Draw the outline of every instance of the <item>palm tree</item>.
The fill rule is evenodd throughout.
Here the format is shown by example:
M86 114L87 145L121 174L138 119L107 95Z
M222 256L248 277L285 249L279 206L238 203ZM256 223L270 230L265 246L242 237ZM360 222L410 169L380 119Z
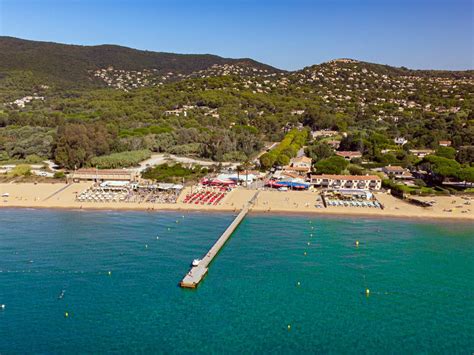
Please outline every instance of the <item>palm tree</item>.
M242 165L238 165L236 168L238 177L238 184L240 181L240 174L243 170L243 169Z
M245 183L247 188L248 186L248 170L252 165L252 164L249 160L245 160L247 161L244 161L241 165L243 169L245 169L246 174L246 178Z

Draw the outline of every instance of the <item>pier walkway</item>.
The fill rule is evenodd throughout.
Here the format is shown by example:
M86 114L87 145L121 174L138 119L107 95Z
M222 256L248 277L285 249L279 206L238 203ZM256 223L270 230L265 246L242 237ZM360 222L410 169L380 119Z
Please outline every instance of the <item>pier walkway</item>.
M251 206L253 205L259 193L257 191L250 201L247 202L247 203L234 220L224 232L221 236L211 248L208 253L204 256L197 266L192 267L190 271L188 272L180 283L180 286L184 288L196 288L199 283L200 283L207 273L209 265L220 250L223 247L234 231L249 211Z

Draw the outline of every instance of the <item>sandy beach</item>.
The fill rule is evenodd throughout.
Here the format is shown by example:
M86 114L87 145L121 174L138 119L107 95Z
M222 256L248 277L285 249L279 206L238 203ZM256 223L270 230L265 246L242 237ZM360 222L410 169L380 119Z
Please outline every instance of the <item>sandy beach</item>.
M452 219L470 221L474 221L473 205L466 204L467 201L474 202L474 197L464 196L439 196L419 197L420 200L431 201L435 202L433 207L419 207L382 192L374 194L378 201L384 205L385 209L356 207L338 207L316 208L316 201L319 195L319 191L260 191L259 196L251 210L260 213L312 213L324 215L336 215L409 218L438 219ZM138 210L167 210L236 211L242 208L249 199L255 194L256 190L249 190L242 188L235 189L226 195L219 205L188 204L183 202L184 196L191 191L189 187L183 190L176 204L115 202L82 202L76 201L76 195L90 187L93 183L76 183L68 185L61 183L6 183L0 185L0 196L6 193L10 196L0 198L0 207L33 208L97 209Z

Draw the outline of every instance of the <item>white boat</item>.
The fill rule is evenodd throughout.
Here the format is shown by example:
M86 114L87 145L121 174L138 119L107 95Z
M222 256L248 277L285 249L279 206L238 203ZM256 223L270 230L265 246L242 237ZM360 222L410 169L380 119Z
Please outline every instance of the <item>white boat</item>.
M192 263L193 268L194 267L198 266L201 261L201 259L194 259Z

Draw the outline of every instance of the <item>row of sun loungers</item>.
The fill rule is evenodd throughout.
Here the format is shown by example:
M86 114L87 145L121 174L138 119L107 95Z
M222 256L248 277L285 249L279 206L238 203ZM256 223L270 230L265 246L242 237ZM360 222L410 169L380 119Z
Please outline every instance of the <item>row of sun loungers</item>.
M327 205L330 206L359 207L377 208L381 208L380 202L376 201L351 201L331 200L327 200Z
M202 192L197 192L186 195L186 196L182 202L190 204L213 205L218 205L225 196L227 192L213 191L200 191Z
M82 192L75 198L81 202L124 202L127 198L127 192L123 191L117 192L111 192L91 189Z
M77 194L76 200L80 202L118 202L141 203L176 203L177 198L177 194L173 192L141 190L120 190L112 191L94 188L92 188Z

